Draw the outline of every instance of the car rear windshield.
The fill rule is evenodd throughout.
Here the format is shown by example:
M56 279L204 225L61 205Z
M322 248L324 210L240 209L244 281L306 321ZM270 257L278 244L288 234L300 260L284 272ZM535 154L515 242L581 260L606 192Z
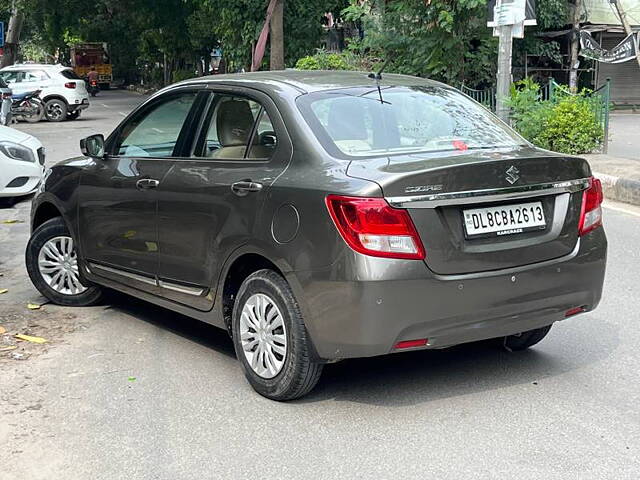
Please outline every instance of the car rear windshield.
M76 80L80 80L82 78L76 74L73 70L67 69L66 70L62 70L60 73L65 77L68 79Z
M406 87L381 87L379 91L374 85L370 87L333 90L313 93L299 97L298 106L317 137L329 152L340 157L361 157L409 153L501 148L526 145L526 141L477 103L453 89L434 86Z

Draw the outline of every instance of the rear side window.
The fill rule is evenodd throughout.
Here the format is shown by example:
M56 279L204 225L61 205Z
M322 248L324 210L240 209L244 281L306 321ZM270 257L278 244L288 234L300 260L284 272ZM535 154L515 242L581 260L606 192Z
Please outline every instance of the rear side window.
M75 80L81 80L81 77L78 75L72 70L67 69L69 70L63 70L59 73L63 76L68 79Z
M243 97L219 94L215 95L205 119L201 133L194 151L194 156L202 158L208 158L224 160L241 160L246 158L257 159L269 159L276 145L276 135L268 115L262 106L256 101Z
M128 121L121 129L113 151L119 156L128 157L172 157L174 152L180 133L197 95L195 92L184 92L159 101L144 112Z

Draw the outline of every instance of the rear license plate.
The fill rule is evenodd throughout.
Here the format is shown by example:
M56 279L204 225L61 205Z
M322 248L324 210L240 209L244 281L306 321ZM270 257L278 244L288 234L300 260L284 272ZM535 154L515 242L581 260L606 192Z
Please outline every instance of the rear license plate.
M496 206L465 210L463 212L466 237L489 236L498 236L516 234L534 230L540 230L546 228L546 223L541 202Z

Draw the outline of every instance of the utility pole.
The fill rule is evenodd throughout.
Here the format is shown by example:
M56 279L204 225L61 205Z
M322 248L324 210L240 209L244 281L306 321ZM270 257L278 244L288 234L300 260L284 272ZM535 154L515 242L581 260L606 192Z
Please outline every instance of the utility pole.
M11 16L9 21L4 50L4 54L0 63L0 68L2 68L14 64L17 59L18 54L19 40L22 28L24 17L22 11L18 9L15 0L12 1Z
M284 0L276 0L276 2L270 22L270 70L284 70L285 66L284 59L284 37L283 28Z
M621 21L625 31L627 35L631 35L634 33L628 21L627 16L621 3L621 0L609 0L614 6ZM638 52L638 43L637 38L634 42L636 47L636 59L640 67L640 52Z
M512 36L513 24L507 25L500 25L496 27L498 31L499 40L498 63L496 93L496 115L505 122L509 124L510 110L508 103L510 95L510 88L512 81ZM503 2L498 0L497 5L501 6Z
M570 55L570 64L569 85L571 92L576 92L578 84L578 73L579 61L578 57L579 49L579 33L581 14L582 0L575 0L574 4L573 27L571 32Z

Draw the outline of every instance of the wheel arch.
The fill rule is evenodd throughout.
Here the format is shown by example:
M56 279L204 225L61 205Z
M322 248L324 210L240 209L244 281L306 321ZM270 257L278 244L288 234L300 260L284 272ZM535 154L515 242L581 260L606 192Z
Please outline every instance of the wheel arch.
M42 99L43 104L45 104L49 101L54 99L63 101L67 106L69 106L69 102L64 98L64 96L57 94L49 94Z
M53 218L60 217L64 219L62 212L54 203L48 201L44 201L37 206L32 218L31 231L33 231L41 225L47 221Z

